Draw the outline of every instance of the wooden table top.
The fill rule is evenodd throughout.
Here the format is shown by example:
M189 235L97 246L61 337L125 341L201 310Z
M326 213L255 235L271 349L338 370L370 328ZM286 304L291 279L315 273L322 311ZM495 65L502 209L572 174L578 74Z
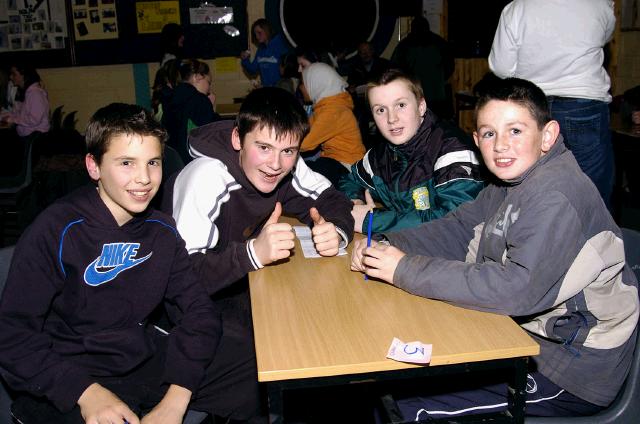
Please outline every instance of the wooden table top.
M276 265L271 265L250 274L250 286L258 370L258 380L262 382L405 369L417 366L388 359L386 354L394 336L405 342L419 341L433 345L431 366L537 355L540 347L510 317L459 308L446 303L414 296L388 284L373 280L364 281L363 274L350 271L350 255L337 257L305 259L297 239L295 253L290 259Z

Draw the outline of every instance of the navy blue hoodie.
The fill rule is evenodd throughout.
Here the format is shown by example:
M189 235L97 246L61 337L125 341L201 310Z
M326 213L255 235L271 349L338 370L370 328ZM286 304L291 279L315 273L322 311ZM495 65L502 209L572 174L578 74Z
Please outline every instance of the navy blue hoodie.
M124 375L153 356L156 349L147 320L154 309L163 302L176 324L169 336L163 382L179 385L196 392L218 343L221 330L220 318L203 288L194 277L184 243L177 232L172 217L151 209L119 227L93 185L79 189L45 210L27 230L18 243L0 305L0 371L9 385L37 396L45 396L62 411L70 410L84 391L98 376Z

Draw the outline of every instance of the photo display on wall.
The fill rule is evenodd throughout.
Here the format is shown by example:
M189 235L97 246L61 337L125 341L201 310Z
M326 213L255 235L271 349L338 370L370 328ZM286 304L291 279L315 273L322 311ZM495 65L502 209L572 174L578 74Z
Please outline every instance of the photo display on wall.
M111 39L118 39L118 33L116 7L115 0L71 0L72 6L73 23L76 41Z
M0 0L0 52L65 49L65 37L67 37L67 26L64 0Z

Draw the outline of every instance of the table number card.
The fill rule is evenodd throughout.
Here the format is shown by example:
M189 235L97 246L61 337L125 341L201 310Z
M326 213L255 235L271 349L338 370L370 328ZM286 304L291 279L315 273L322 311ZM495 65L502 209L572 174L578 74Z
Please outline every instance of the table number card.
M432 344L427 344L417 341L405 343L397 338L394 338L388 351L387 358L402 362L416 363L421 364L426 364L430 362L432 351Z

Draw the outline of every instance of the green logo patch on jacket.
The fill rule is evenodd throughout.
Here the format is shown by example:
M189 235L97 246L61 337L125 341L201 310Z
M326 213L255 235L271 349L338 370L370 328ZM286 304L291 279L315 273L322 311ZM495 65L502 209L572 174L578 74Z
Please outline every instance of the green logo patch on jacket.
M428 189L425 187L419 187L413 190L412 196L416 210L426 210L430 208L429 193Z

